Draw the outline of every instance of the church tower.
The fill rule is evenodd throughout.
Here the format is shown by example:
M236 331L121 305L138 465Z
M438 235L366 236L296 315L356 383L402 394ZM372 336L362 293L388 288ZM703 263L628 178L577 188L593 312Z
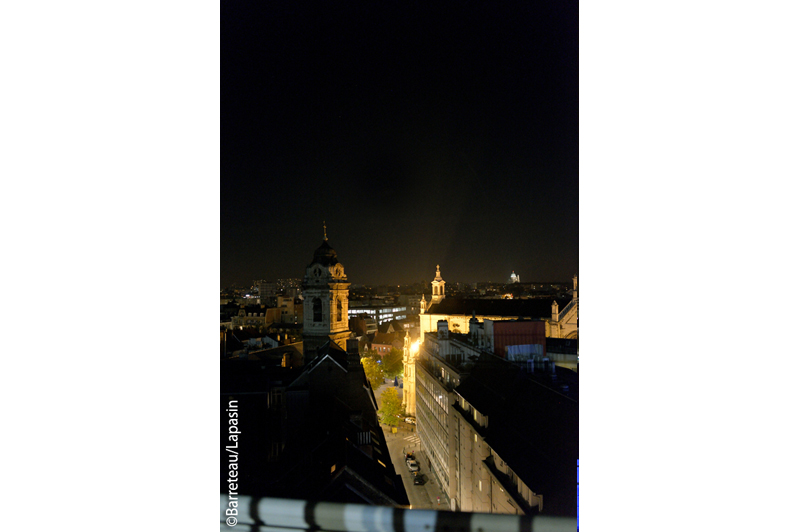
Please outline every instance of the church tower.
M342 264L338 261L336 252L328 243L326 230L324 226L324 239L322 244L316 249L311 263L307 266L302 286L304 301L304 315L303 336L304 352L308 361L310 352L330 340L346 350L346 341L350 334L348 320L348 305L349 285Z
M445 297L445 282L442 278L440 272L439 265L437 265L436 276L432 283L432 287L433 295L431 305L436 304L443 300Z

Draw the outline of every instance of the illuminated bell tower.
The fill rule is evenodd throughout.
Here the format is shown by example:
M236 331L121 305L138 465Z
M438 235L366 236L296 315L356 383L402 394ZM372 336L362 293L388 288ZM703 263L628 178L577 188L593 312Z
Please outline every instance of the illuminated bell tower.
M432 298L431 305L436 304L443 300L445 297L445 282L442 278L440 272L439 265L437 265L436 276L432 283L432 288L433 294Z
M304 312L303 339L305 354L331 340L343 349L346 349L346 341L350 334L348 320L348 305L349 285L342 264L338 262L337 254L328 243L326 229L324 225L324 241L315 251L312 261L307 267L303 282Z

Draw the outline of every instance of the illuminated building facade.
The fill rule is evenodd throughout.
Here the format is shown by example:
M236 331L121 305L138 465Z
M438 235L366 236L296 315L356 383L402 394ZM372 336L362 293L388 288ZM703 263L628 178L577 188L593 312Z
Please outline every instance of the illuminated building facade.
M551 299L481 299L449 298L430 304L425 312L420 314L420 335L437 330L437 322L445 319L451 332L464 333L468 331L470 319L474 313L479 322L489 319L494 320L522 319L541 320L545 321L545 333L547 337L578 339L578 304L577 275L573 279L572 297Z
M351 306L348 312L349 317L355 317L364 314L376 320L378 325L392 321L406 319L409 315L407 306L398 305L394 306L388 305L368 305L370 306Z
M416 396L415 392L416 382L416 375L415 366L417 353L419 352L419 340L411 343L409 334L404 337L403 360L403 390L402 407L406 416L416 416Z
M269 308L264 305L241 305L239 310L236 315L231 317L231 323L233 328L238 329L249 327L259 328L268 326L273 323L280 320L280 310L276 308Z
M470 334L449 333L446 322L441 321L437 332L427 333L416 357L416 414L421 450L420 460L426 460L433 476L448 498L446 502L452 510L490 513L574 515L577 511L575 486L570 476L577 459L577 374L554 366L538 356L529 365L510 362L490 354L491 343L474 319Z
M312 262L308 265L303 282L304 311L303 328L304 347L307 353L331 340L344 350L350 334L348 323L348 301L349 285L342 264L338 261L336 252L328 243L327 235L322 244L315 250Z
M389 354L393 348L399 350L403 348L404 344L402 337L397 333L385 333L377 332L369 343L372 349L376 351L382 357Z
M551 310L551 317L549 324L548 337L557 338L574 339L578 339L578 290L577 285L578 279L576 274L573 278L572 298L560 311L558 304L554 300Z
M409 387L409 393L416 393L415 410L417 428L420 440L421 460L425 460L435 480L447 497L446 504L453 510L457 509L458 464L456 455L452 451L458 448L456 421L451 412L451 407L454 402L453 391L460 381L462 367L451 358L449 362L447 355L449 344L440 343L436 333L429 333L423 337L415 361L415 386ZM438 334L446 334L446 323L441 323L442 329ZM404 393L407 388L404 381Z

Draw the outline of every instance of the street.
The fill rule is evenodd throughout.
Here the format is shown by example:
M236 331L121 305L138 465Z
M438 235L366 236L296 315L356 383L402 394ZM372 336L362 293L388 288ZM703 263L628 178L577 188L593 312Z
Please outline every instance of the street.
M422 456L419 440L415 425L411 425L400 419L397 428L397 433L393 434L389 426L381 424L395 470L401 476L412 508L417 509L450 510L446 496L439 487ZM420 468L419 475L424 474L427 480L424 485L413 485L414 476L409 470L405 463L405 452L414 452ZM387 388L394 388L402 398L402 389L385 383L374 391L380 409L380 394ZM438 495L440 504L436 505Z

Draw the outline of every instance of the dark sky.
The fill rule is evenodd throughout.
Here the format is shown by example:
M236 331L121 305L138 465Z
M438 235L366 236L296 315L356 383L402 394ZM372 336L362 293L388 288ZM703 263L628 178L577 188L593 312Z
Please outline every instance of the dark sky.
M329 243L336 250L350 282L358 284L402 284L432 279L439 263L446 281L504 281L514 269L524 281L569 280L578 268L578 2L412 2L292 2L221 3L221 287L263 278L301 277L323 237L322 222L327 222Z

